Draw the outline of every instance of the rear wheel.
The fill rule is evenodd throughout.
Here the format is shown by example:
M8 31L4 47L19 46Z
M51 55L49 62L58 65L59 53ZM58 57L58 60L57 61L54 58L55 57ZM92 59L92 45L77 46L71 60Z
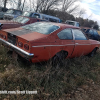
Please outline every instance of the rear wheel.
M52 59L52 65L58 65L56 64L61 65L66 57L67 57L68 53L67 51L61 51L57 53Z
M97 48L92 49L94 50L89 54L89 57L92 57L96 54Z

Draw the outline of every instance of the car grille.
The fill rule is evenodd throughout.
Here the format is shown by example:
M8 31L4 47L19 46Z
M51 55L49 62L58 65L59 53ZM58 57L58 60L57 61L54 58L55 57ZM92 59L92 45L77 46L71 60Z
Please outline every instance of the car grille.
M8 33L8 42L12 43L13 45L17 45L16 42L17 40L16 36L10 33Z

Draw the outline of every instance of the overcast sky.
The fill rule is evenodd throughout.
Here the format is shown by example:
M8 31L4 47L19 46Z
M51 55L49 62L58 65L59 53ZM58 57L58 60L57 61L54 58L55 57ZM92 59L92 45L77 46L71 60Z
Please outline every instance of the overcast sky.
M87 18L98 22L98 23L100 27L100 0L82 0L81 4L80 2L79 2L82 8L83 7L85 10L86 14L83 15L83 18L86 18L87 20ZM10 6L9 5L9 7L10 7Z
M81 2L81 6L86 10L86 14L82 17L87 18L88 18L98 22L99 26L100 24L100 0L84 0Z

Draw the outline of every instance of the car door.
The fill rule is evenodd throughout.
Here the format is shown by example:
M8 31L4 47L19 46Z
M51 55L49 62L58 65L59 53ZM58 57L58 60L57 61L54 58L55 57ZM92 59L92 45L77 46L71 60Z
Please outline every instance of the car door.
M82 34L82 31L78 29L73 29L74 39L75 43L75 47L73 52L72 57L78 57L83 55L87 55L90 51L91 46L89 41L84 34L83 32Z
M60 49L68 52L68 56L67 57L71 56L72 53L74 49L75 44L73 39L73 35L72 30L73 29L67 28L63 30L56 35L60 38L58 39L59 45L61 45Z

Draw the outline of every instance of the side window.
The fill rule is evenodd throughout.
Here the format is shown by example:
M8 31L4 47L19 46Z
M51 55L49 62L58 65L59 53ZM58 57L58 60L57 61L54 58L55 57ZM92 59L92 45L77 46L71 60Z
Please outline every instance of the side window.
M21 15L21 12L20 11L16 11L15 14L17 15Z
M33 14L32 17L35 18L40 18L40 15L38 14Z
M65 29L63 30L57 34L59 38L59 39L63 39L72 40L73 38L72 32L71 29Z
M49 18L49 21L53 22L57 22L57 20L52 18Z
M77 29L73 29L74 34L75 38L75 40L87 40L87 39L84 34L83 34L81 30Z
M89 32L90 35L93 35L93 30L90 29Z
M98 34L96 30L94 30L94 35L96 35L97 37Z
M69 25L73 25L74 26L75 25L74 22L68 22Z
M48 20L47 16L46 18L45 16L45 20Z

